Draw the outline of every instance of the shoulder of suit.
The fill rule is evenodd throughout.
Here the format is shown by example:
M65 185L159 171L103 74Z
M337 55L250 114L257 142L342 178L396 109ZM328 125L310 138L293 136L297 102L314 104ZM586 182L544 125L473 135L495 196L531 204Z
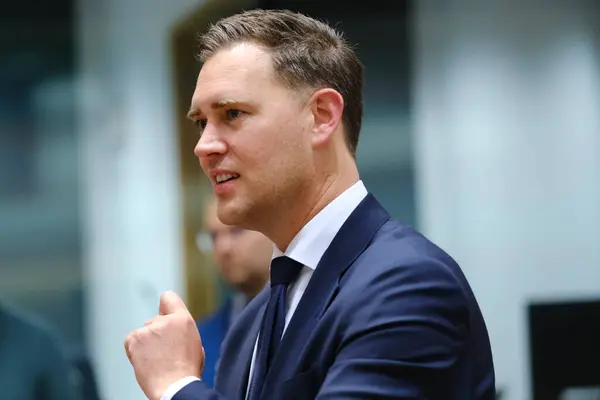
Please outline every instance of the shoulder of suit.
M455 260L438 246L411 226L403 224L395 220L390 219L380 227L368 246L357 259L354 266L360 270L357 278L366 284L370 281L369 277L376 280L383 273L391 279L400 279L404 276L439 270L439 274L432 274L438 278L451 278L459 268ZM389 273L395 269L398 273ZM362 264L369 266L362 269Z

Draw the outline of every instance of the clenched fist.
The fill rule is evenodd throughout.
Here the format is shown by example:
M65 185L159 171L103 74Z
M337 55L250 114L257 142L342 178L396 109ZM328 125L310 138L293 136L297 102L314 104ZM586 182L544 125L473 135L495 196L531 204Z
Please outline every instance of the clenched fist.
M159 400L169 386L182 378L191 376L200 377L204 367L205 356L198 330L195 322L181 298L172 292L166 292L160 297L159 315L147 322L145 326L130 333L125 340L125 349L128 357L134 369L137 381L146 396L151 400Z

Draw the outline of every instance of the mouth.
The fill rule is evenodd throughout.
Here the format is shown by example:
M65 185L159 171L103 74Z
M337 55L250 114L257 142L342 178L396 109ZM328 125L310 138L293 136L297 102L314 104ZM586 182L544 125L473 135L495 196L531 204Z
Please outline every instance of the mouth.
M221 174L217 174L215 177L215 181L217 185L220 184L239 178L238 174L227 173L223 173Z

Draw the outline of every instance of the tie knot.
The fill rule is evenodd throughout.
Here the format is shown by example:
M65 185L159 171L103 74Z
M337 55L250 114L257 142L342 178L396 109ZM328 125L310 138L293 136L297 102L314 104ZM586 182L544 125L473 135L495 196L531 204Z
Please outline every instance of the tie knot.
M294 281L302 268L302 264L290 258L285 256L281 256L276 258L272 260L271 265L270 272L271 286L280 284L287 285Z

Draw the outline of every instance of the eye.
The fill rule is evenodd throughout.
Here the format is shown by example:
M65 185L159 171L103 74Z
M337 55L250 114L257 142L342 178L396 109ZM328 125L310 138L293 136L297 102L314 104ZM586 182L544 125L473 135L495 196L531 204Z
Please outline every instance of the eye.
M201 132L204 130L207 124L207 120L205 119L198 119L200 120L195 120L194 123L195 125L199 130Z
M229 122L230 121L237 119L242 113L242 111L235 109L227 109L225 112L226 118Z

